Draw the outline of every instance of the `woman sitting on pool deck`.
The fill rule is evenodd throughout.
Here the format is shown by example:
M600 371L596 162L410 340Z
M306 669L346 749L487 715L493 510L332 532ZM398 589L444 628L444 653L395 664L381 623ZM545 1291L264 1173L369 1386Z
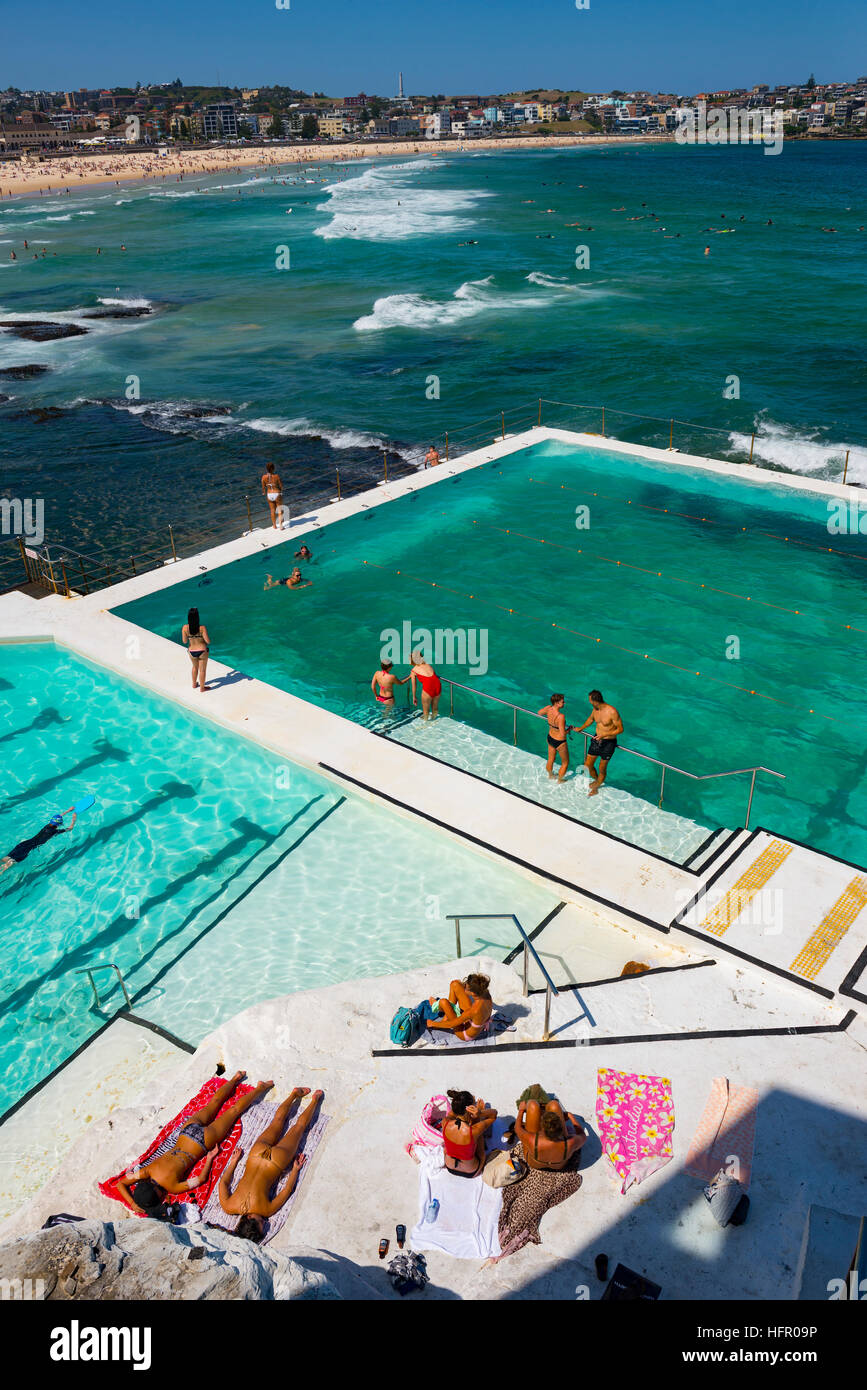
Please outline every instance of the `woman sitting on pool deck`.
M492 1127L497 1117L497 1111L486 1107L481 1099L476 1100L470 1092L449 1090L447 1094L451 1103L450 1109L442 1124L445 1169L457 1176L474 1177L485 1167L485 1136Z
M452 980L448 998L429 1000L432 1008L438 1006L440 1017L428 1020L428 1028L453 1032L457 1038L467 1041L477 1038L487 1029L493 1010L493 1004L489 992L489 978L480 974L470 974L464 982Z
M262 1081L222 1114L218 1113L236 1087L246 1076L246 1072L239 1071L215 1093L205 1106L180 1124L167 1138L146 1165L126 1173L116 1184L123 1199L140 1215L163 1218L163 1199L167 1193L178 1194L196 1189L207 1181L219 1144L227 1137L242 1114L273 1087L273 1081ZM208 1158L202 1172L196 1180L187 1180L190 1172L207 1152Z
M587 1136L577 1117L565 1111L558 1100L546 1098L546 1093L537 1085L524 1092L517 1106L517 1115L513 1128L522 1145L525 1159L530 1168L545 1171L563 1171L586 1142Z

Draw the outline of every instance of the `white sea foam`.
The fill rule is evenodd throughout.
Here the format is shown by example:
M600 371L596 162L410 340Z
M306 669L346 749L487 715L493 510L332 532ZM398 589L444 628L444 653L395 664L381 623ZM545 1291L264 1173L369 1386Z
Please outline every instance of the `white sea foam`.
M133 307L137 308L152 307L152 301L146 298L102 297L98 297L98 303L107 306Z
M322 426L304 417L289 419L263 417L239 422L244 427L257 432L285 437L320 436L336 449L365 448L387 449L391 452L403 455L404 451L395 447L394 443L384 436L351 428Z
M579 295L588 299L603 298L608 292L556 280L534 272L525 278L537 287L536 292L499 290L495 287L493 274L481 280L464 282L448 300L438 300L416 293L407 293L385 296L375 302L372 313L356 320L353 327L360 332L378 331L393 327L424 328L452 325L485 313L542 309L553 305L564 295Z
M370 241L392 241L427 235L444 235L461 231L473 225L472 214L480 200L493 196L492 192L481 190L453 190L419 187L416 183L419 174L432 167L431 161L422 159L414 163L370 167L354 178L324 186L330 200L321 209L330 216L330 221L316 229L315 234L326 239L344 239Z
M753 458L754 462L772 464L803 475L823 475L836 480L841 478L847 448L846 444L821 439L816 431L810 434L802 433L786 425L763 416L757 420ZM847 477L848 482L867 482L867 449L851 449ZM730 446L742 453L750 453L751 435L734 431L729 436Z

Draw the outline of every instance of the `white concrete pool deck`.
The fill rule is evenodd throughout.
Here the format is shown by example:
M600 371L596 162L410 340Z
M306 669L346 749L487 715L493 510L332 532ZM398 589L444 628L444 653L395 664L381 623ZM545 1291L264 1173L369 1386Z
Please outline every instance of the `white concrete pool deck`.
M712 905L749 869L765 842L737 841L696 874L444 765L435 764L342 718L212 661L213 690L200 697L189 690L187 665L178 647L112 614L108 609L259 551L549 438L834 497L862 497L860 489L544 428L499 442L431 473L411 477L294 520L286 533L260 531L92 596L35 601L19 593L0 597L0 641L51 640L317 772L367 797L457 837L550 887L569 905L539 937L540 956L558 981L589 978L610 957L613 974L622 948L655 966L713 958L715 965L584 987L554 1002L553 1035L577 1045L515 1054L508 1043L541 1036L542 995L523 1002L516 968L485 960L498 1004L515 1003L518 1028L491 1051L446 1059L441 1048L373 1059L370 1049L387 1047L387 1024L396 1006L443 987L449 975L470 969L471 961L266 1001L225 1024L190 1058L135 1025L116 1022L2 1127L0 1213L26 1202L0 1230L0 1238L35 1229L52 1210L116 1220L118 1209L95 1192L95 1180L131 1160L212 1069L217 1059L275 1079L281 1092L298 1083L326 1088L332 1122L278 1248L306 1245L337 1250L380 1287L376 1242L400 1221L411 1227L416 1218L416 1171L401 1149L426 1098L450 1085L470 1085L507 1112L522 1086L538 1078L592 1123L597 1065L672 1076L676 1105L675 1160L623 1198L603 1159L588 1152L582 1191L544 1219L542 1248L531 1247L489 1271L433 1253L429 1297L574 1297L578 1284L599 1295L592 1259L601 1250L663 1284L663 1298L796 1298L811 1203L859 1216L867 1209L867 1191L855 1157L863 1149L865 1018L847 1014L867 1002L838 995L843 964L851 974L863 954L865 913L856 916L816 978L836 996L830 1000L773 973L791 944L777 932L758 945L735 915L721 938L700 930L659 935L641 922L666 928L716 873L720 875ZM683 1159L714 1075L757 1084L761 1094L751 1220L740 1231L720 1231L707 1215L699 1182L683 1174ZM830 907L817 867L823 857L804 850L788 863L787 895L802 906L788 919L798 940ZM829 859L827 889L837 894L858 872ZM748 961L725 954L728 935Z
M840 1080L863 1072L867 1024L858 1018L842 1032L840 1008L780 990L729 963L632 979L583 991L595 1044L514 1052L500 1047L468 1056L430 1048L374 1057L371 1050L388 1048L387 1024L396 1006L442 989L450 976L478 966L490 974L496 1003L519 1018L515 1041L538 1033L540 996L523 1001L515 970L483 957L357 984L351 982L263 1003L227 1023L169 1071L153 1069L138 1099L95 1121L72 1147L49 1182L0 1227L0 1241L38 1229L54 1210L117 1221L122 1209L99 1194L95 1183L132 1162L222 1060L228 1073L245 1068L252 1080L272 1076L281 1098L297 1083L325 1090L329 1124L286 1225L273 1246L287 1253L300 1246L335 1251L376 1288L392 1297L376 1255L379 1239L417 1220L418 1172L403 1148L427 1098L450 1087L468 1087L508 1115L522 1087L538 1080L582 1117L588 1132L581 1191L543 1218L541 1247L531 1246L491 1268L430 1251L427 1299L598 1298L604 1286L594 1277L593 1260L600 1251L662 1284L663 1299L797 1299L811 1207L818 1204L856 1218L867 1210L867 1182L856 1157L864 1148L866 1104L863 1089ZM759 1102L749 1221L737 1230L716 1227L702 1195L702 1182L684 1173L684 1158L716 1075L759 1087ZM598 1066L671 1077L676 1117L673 1162L623 1196L608 1161L600 1152L594 1115ZM823 1031L797 1036L789 1030L806 1024ZM705 1039L695 1037L693 1028L715 1030ZM827 1277L844 1274L831 1259Z

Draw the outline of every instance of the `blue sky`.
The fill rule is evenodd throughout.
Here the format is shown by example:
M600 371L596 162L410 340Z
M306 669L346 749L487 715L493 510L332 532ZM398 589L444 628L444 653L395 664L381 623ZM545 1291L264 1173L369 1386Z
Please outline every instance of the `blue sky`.
M179 0L130 5L113 0L87 0L84 6L64 0L43 0L30 12L0 0L0 21L5 31L0 60L0 86L62 88L173 80L255 86L279 83L340 96L364 90L385 95L397 90L397 72L402 67L408 92L481 93L544 86L591 90L636 87L687 92L761 82L804 81L813 70L818 81L860 76L867 67L867 5L861 0L671 0L589 0L589 9L577 10L574 0L343 0L290 0L291 9L278 9L275 0Z

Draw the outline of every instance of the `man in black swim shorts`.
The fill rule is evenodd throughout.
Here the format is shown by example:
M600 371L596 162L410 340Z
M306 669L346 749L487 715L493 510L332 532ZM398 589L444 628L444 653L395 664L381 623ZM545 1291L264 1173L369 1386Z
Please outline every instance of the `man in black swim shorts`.
M593 721L596 726L595 735L591 738L585 762L591 781L588 795L596 795L606 779L608 763L617 747L617 735L623 732L623 725L619 713L616 708L605 702L600 690L591 690L588 697L592 707L591 714L580 727L576 727L576 732L581 732ZM599 761L599 771L595 770L597 757Z

